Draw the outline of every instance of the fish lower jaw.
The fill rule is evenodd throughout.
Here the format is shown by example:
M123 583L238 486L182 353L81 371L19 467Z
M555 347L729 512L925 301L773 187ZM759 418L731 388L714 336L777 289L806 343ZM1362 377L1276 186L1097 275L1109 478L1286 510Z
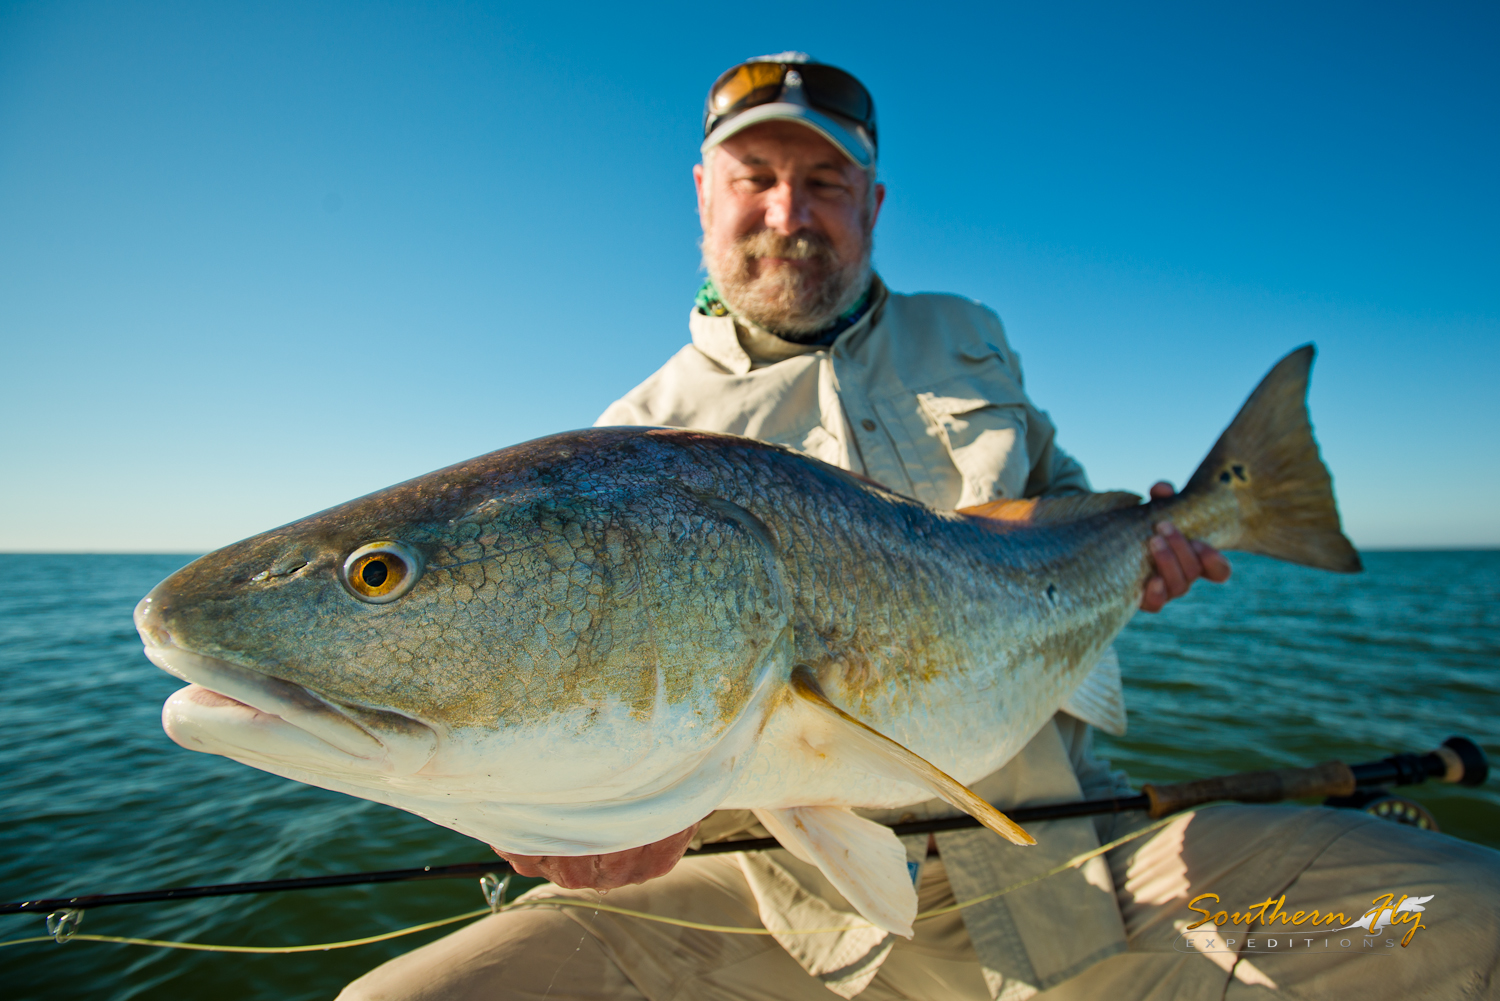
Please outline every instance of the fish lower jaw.
M403 717L387 731L359 724L305 687L173 646L148 645L144 652L157 666L190 685L171 696L163 708L163 725L170 737L184 747L238 758L241 751L278 760L291 760L307 754L342 771L373 772L393 776L413 774L423 768L437 751L438 737L432 729Z
M168 698L162 709L163 729L174 742L189 750L221 755L257 766L274 763L298 763L333 775L368 770L369 762L346 753L278 716L196 684L190 684Z

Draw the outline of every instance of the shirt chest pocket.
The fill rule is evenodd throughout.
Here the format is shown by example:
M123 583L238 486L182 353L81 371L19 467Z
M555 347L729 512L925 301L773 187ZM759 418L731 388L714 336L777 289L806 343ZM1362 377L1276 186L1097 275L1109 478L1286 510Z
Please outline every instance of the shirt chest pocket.
M954 506L961 508L1003 498L1018 498L1023 495L1030 467L1027 451L1027 415L1025 406L997 403L987 398L970 394L947 395L941 386L937 391L916 393L919 413L926 425L926 434L941 443L962 482L961 491Z

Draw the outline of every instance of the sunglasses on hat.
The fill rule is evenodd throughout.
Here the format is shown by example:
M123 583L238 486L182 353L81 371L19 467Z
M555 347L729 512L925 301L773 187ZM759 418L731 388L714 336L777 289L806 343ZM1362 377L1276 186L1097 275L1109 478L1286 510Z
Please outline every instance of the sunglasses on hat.
M851 74L824 63L744 62L729 69L718 78L710 90L705 108L704 133L705 138L722 122L749 109L783 100L789 88L798 87L807 106L839 116L865 129L873 146L876 138L876 120L873 100L865 87Z

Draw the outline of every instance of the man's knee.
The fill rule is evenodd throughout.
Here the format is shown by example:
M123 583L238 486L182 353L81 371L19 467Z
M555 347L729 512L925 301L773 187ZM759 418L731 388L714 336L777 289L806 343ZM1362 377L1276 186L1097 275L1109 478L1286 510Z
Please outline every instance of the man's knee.
M1443 925L1445 936L1462 936L1463 942L1451 938L1448 948L1467 954L1496 952L1500 945L1500 909L1494 905L1500 898L1500 854L1488 848L1415 828L1375 821L1353 829L1333 843L1293 886L1328 892L1345 885L1352 896L1362 889L1368 899L1356 919L1390 893L1390 906L1397 906L1403 897L1413 901L1403 915L1407 927L1419 923L1432 930Z
M571 1001L642 998L597 940L559 911L538 909L509 912L487 918L383 964L346 986L337 1001L493 1001L497 999Z
M587 909L547 906L520 908L484 919L379 967L347 986L340 1001L429 1001L477 998L527 999L642 998L678 976L695 975L737 962L760 949L780 947L759 937L687 932L681 928ZM612 906L715 924L759 925L755 903L737 863L724 855L687 859L666 876L609 893ZM596 898L591 891L570 891L542 885L517 901L565 898L581 902Z

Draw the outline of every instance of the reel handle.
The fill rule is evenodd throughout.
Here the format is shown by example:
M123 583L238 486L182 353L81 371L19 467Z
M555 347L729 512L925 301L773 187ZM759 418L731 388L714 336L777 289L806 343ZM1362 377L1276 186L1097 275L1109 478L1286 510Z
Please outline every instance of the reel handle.
M1360 786L1379 786L1420 784L1430 778L1447 783L1478 787L1486 781L1489 769L1485 753L1476 743L1462 736L1452 736L1436 749L1425 754L1406 753L1394 755L1377 762L1353 766L1353 771Z

